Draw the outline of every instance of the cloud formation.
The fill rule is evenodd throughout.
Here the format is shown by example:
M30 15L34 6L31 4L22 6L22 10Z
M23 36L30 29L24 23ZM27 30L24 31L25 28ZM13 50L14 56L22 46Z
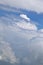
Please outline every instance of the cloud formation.
M28 22L25 20L20 18L20 16L18 16L18 18L14 15L13 17L13 14L10 14L9 16L8 12L6 15L5 13L6 17L5 16L1 16L0 19L0 54L1 52L0 57L2 55L3 60L7 60L7 61L15 63L15 61L16 63L18 58L18 62L19 64L17 65L22 65L20 64L25 65L33 65L31 64L35 65L39 65L42 64L43 65L43 32L40 32L37 28L36 24L32 24L34 23L32 21L28 21Z
M29 22L28 23L23 21L21 22L16 23L18 27L19 27L23 29L32 30L36 31L37 30L37 26L36 25Z
M43 33L43 29L38 30Z
M26 17L28 16L24 14L20 14L20 17L26 19L28 21L30 21L30 18Z
M12 50L11 46L10 48L10 43L3 41L0 37L0 60L4 60L11 63L15 63L16 61L16 57Z
M40 13L42 13L43 11L43 6L42 8L43 4L43 0L20 0L22 1L18 0L7 0L9 1L5 0L0 0L0 4L2 4L14 7L19 8L21 8L33 11Z

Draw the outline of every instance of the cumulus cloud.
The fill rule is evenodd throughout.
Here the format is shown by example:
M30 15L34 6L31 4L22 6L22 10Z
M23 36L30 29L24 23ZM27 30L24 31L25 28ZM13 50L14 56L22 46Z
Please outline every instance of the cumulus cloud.
M2 55L3 60L7 60L7 59L10 59L10 62L13 62L13 63L18 62L16 61L17 58L16 57L18 57L19 58L19 64L21 64L22 63L22 65L25 64L27 65L27 64L33 64L34 65L34 64L40 65L40 63L43 63L42 61L43 61L43 38L42 37L40 37L42 33L36 31L28 31L26 30L24 31L25 30L19 29L19 27L16 24L15 25L11 25L10 24L8 26L5 26L6 28L4 29L4 33L3 34L5 35L3 37L6 40L7 39L7 41L9 40L10 43L6 42L6 41L4 41L2 39L0 40L0 45L1 47L0 47L1 49L0 50L1 53L3 51L3 54L0 55L1 56ZM12 44L12 48L10 47L10 43ZM13 48L14 51L12 51L12 48ZM16 52L16 56L15 55L14 53ZM12 31L12 27L14 30ZM15 28L17 28L17 30ZM38 62L36 63L36 62ZM2 25L2 24L1 24ZM16 26L15 25L16 25ZM17 27L16 27L17 26ZM7 28L7 29L6 29Z
M22 1L18 0L7 0L9 1L5 0L0 0L0 4L8 5L13 7L20 8L21 8L34 11L39 13L43 12L43 6L42 8L43 4L43 0L20 0Z

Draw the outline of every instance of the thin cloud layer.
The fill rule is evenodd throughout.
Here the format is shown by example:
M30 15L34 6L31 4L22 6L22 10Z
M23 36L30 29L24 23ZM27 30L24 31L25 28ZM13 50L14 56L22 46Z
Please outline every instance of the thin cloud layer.
M42 8L43 4L43 0L20 0L22 1L18 0L7 0L9 1L5 0L0 0L0 4L2 4L14 7L19 8L21 8L34 11L40 13L42 13L43 11L43 6Z

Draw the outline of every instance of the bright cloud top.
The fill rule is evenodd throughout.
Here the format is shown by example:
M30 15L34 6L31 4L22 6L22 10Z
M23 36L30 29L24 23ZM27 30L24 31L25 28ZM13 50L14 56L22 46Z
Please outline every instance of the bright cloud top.
M12 6L14 7L21 8L34 11L39 13L42 12L43 12L43 6L42 8L43 4L43 0L0 0L0 4L2 4Z
M26 17L28 16L24 14L20 14L20 17L25 19L29 21L30 21L30 18Z
M33 24L30 18L27 17L27 15L24 14L20 14L20 17L23 18L23 20L20 20L20 22L16 22L16 24L19 27L23 29L27 29L27 30L35 30L36 31L37 30L37 26L34 23ZM27 21L24 20L27 20ZM29 21L27 22L27 21Z

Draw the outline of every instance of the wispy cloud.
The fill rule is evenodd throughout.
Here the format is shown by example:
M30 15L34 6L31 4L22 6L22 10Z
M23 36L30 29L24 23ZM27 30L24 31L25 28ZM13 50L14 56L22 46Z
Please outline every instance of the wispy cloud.
M2 4L14 7L19 8L21 8L34 11L39 13L43 12L43 6L42 8L43 4L43 1L41 0L20 0L22 1L18 0L7 0L9 1L5 0L1 0L0 3L1 4Z

